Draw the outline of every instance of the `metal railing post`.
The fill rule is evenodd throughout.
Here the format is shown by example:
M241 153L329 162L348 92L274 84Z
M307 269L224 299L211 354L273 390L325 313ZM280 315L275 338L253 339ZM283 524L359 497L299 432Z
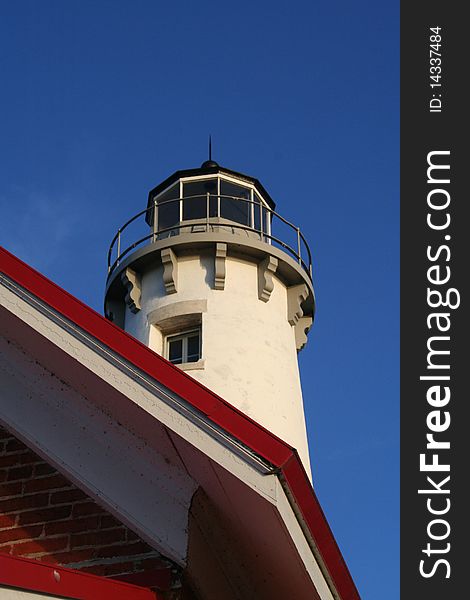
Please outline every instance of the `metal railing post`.
M153 243L157 242L156 241L157 227L157 203L155 199L154 200L153 222Z
M264 241L263 226L263 206L261 202L260 203L260 237L261 241Z
M120 251L121 239L121 231L122 230L118 229L118 233L117 248L117 257L116 264L119 265Z
M300 234L300 230L297 226L296 231L297 229L297 240L298 256L298 260L300 266L302 262L301 257L301 245Z

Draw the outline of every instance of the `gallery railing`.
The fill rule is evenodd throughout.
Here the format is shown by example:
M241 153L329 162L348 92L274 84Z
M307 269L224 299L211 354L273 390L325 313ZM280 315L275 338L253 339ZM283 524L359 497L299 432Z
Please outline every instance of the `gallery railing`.
M312 262L310 249L300 229L273 210L263 204L248 199L232 196L209 194L202 196L193 196L157 202L136 214L118 229L110 245L108 253L108 278L125 257L136 248L147 243L151 243L189 231L198 232L207 232L225 230L234 230L245 231L251 237L256 237L259 241L276 246L288 253L311 278L312 274ZM231 215L227 216L227 204L233 210L240 203L239 207L246 223L240 221ZM172 205L173 211L179 212L179 220L168 227L167 223L168 219L167 209ZM198 210L194 211L196 200ZM193 215L188 218L192 208ZM149 232L142 237L144 231Z

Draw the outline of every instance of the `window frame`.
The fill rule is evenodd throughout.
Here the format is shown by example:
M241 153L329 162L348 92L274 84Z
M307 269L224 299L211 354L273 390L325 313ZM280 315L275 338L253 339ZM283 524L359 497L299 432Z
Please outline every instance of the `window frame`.
M187 330L173 333L165 335L164 346L164 357L176 366L195 364L202 359L202 336L201 325ZM188 361L188 338L193 336L193 334L197 333L199 342L198 357L195 361ZM170 359L170 343L173 341L177 341L181 339L182 341L181 363L172 362Z

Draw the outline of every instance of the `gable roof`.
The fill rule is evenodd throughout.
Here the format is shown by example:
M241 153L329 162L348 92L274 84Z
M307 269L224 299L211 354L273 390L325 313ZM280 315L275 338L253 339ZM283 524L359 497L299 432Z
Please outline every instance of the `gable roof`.
M124 360L134 369L165 388L185 402L221 432L268 465L288 498L296 518L305 534L314 543L313 551L333 591L334 596L343 600L357 600L359 595L312 487L295 450L224 400L100 315L5 250L0 247L0 282L7 286L12 282L66 320Z

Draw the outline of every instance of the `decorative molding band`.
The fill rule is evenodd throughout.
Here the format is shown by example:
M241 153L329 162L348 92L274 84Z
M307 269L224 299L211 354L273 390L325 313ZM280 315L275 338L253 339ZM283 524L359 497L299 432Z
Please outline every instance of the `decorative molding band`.
M191 300L176 302L159 307L149 312L147 318L149 326L154 324L158 325L163 321L177 317L189 315L201 314L207 312L207 302L206 298L201 300Z
M124 299L131 312L135 314L141 309L141 275L132 269L128 267L121 273L121 280L123 284L128 290Z
M273 276L278 267L278 259L268 254L268 256L258 264L258 296L260 300L266 302L270 299L271 293L274 287Z
M223 243L216 243L215 254L214 285L214 289L219 290L224 290L225 285L226 271L227 244Z
M171 248L166 248L161 251L161 258L164 270L163 271L163 280L166 292L168 294L177 293L178 269L177 258L175 254Z
M306 317L301 317L298 321L294 328L296 345L297 352L301 351L307 342L307 335L312 325L313 321L312 317L308 316Z
M298 284L288 288L287 292L288 308L288 323L293 326L296 325L300 318L303 317L303 310L301 305L308 297L308 289L306 284Z

